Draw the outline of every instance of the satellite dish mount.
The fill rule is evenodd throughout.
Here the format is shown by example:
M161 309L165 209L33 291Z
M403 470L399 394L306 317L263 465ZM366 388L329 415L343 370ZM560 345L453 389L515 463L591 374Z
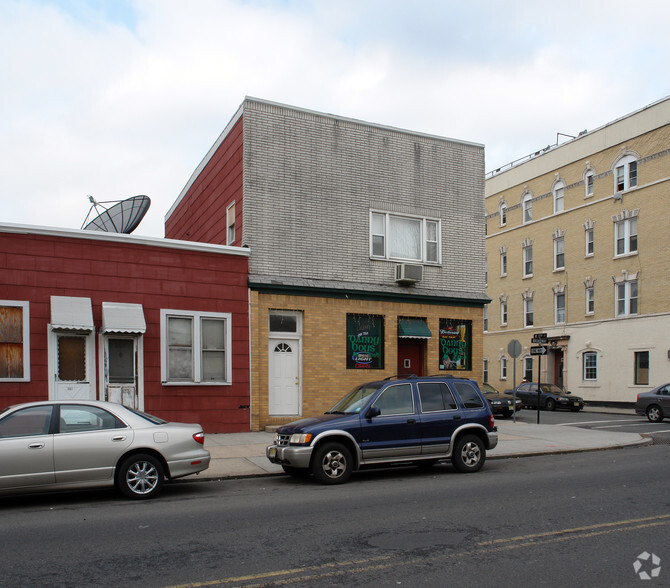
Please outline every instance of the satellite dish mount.
M93 196L89 195L89 200L92 204L82 226L82 230L89 230L116 233L129 234L135 230L147 212L151 203L149 197L144 195L133 196L124 200L114 201L97 202ZM87 223L94 208L97 216ZM110 207L104 206L111 203Z

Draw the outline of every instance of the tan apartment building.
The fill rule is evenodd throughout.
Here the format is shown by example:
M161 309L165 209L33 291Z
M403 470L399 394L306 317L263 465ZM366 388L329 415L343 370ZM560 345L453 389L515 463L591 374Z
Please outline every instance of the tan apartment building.
M670 96L639 110L554 147L549 147L487 175L485 188L487 273L487 294L492 300L485 314L484 379L500 390L513 388L515 368L517 385L523 377L555 383L591 402L634 402L638 393L670 380L670 255L666 244L670 235ZM547 355L531 355L532 337L539 332L548 334ZM512 340L520 341L522 352L515 360L507 348Z

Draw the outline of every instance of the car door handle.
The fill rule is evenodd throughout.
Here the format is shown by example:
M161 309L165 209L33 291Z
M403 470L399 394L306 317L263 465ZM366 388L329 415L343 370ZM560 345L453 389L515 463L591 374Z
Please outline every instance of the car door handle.
M407 422L407 424L416 424L416 419L408 419Z
M120 436L116 436L112 437L112 441L122 441L126 439L126 436L124 435Z
M33 443L29 445L30 450L31 449L39 449L44 448L45 444L43 443Z

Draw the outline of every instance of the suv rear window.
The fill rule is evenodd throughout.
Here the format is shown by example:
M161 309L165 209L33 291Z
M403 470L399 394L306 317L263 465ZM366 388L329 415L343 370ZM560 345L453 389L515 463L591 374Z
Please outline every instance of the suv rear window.
M465 408L483 408L484 404L480 396L472 385L466 382L453 382L452 385L456 393L460 398Z
M445 383L433 382L423 383L418 384L422 412L431 412L447 410L455 410L457 405L450 390L449 390Z

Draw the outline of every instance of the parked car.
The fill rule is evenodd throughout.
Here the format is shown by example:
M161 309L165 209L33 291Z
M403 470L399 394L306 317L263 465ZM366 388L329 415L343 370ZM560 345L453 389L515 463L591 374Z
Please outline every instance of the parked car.
M580 410L584 407L584 402L581 397L575 396L559 387L554 384L544 383L540 383L539 407L551 411L560 408L569 409L576 412ZM533 408L537 408L538 404L538 384L534 382L524 382L517 387L516 392L517 398L520 398L525 407ZM512 395L515 391L506 389L505 394Z
M488 383L484 383L482 386L482 391L488 402L494 415L501 415L504 417L509 417L522 409L523 405L522 401L518 397L516 400L516 406L513 398L499 392Z
M410 377L406 379L392 379L367 383L355 388L322 416L304 419L279 427L273 444L267 447L266 454L271 462L281 464L286 472L292 475L313 474L318 481L325 484L345 483L354 471L369 465L411 462L417 465L430 465L448 458L459 472L476 472L484 465L487 450L497 446L498 436L491 410L476 382L467 379L446 377Z
M0 413L0 494L115 486L128 498L138 499L153 498L161 489L165 479L173 479L203 471L209 466L210 454L204 447L204 434L200 425L167 422L157 417L113 403L98 401L44 401L11 406Z
M636 414L642 416L647 416L648 420L652 422L660 422L665 418L670 416L670 382L657 387L650 391L638 394L635 409Z

